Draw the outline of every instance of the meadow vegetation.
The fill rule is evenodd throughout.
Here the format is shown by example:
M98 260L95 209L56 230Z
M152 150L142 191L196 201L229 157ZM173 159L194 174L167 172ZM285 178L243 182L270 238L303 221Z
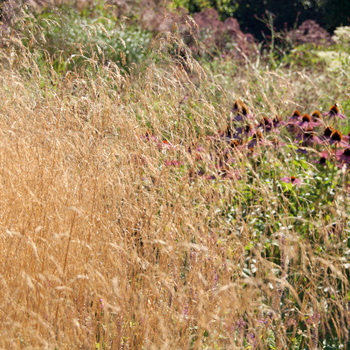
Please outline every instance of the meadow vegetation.
M280 32L281 46L268 41L262 46L246 39L245 46L230 45L227 38L221 48L210 36L193 30L191 18L186 18L187 31L181 32L181 25L157 34L117 17L110 7L103 5L78 11L70 7L48 8L34 13L23 6L9 27L2 31L0 54L0 204L1 294L0 321L0 347L11 349L349 349L350 257L349 197L350 129L349 27L339 28L331 44L302 43L284 51L287 36ZM335 52L340 62L335 69L322 52ZM198 48L191 51L185 40ZM182 33L200 35L190 38Z

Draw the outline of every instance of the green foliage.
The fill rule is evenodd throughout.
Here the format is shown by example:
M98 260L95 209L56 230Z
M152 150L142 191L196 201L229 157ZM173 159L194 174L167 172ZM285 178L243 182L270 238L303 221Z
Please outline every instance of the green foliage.
M238 2L230 0L174 0L172 3L174 7L182 7L188 9L190 13L200 12L206 8L214 8L218 10L220 14L222 19L233 16L235 12L238 8Z
M288 54L283 57L283 63L288 66L293 66L297 67L301 69L307 68L312 66L316 69L322 70L325 67L322 60L320 58L316 53L317 47L313 44L303 44L305 45L300 45L293 48Z
M222 20L228 17L233 17L237 18L243 30L251 33L256 37L261 40L263 39L262 32L266 34L268 31L265 25L254 18L255 17L262 18L268 10L275 15L275 19L274 23L277 32L286 28L290 29L294 26L296 22L300 23L307 19L313 19L331 32L337 27L341 25L348 25L350 22L350 2L346 0L287 0L283 1L283 7L279 0L261 0L257 1L253 0L174 0L174 5L184 7L188 9L190 13L198 12L208 7L217 9Z
M113 16L113 11L98 7L94 9L94 14L86 11L80 14L72 7L61 6L57 8L47 8L35 17L30 17L26 30L22 33L24 37L24 43L47 54L51 57L54 68L58 71L63 71L81 68L83 62L88 62L106 65L112 62L117 64L123 71L129 71L132 66L145 59L148 54L147 48L151 40L151 34L137 27L125 27ZM34 42L30 37L37 38Z

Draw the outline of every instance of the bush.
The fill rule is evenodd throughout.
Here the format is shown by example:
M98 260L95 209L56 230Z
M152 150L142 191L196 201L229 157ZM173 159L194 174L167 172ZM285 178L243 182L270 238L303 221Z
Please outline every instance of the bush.
M137 27L123 27L121 22L118 23L111 10L108 11L101 7L97 7L94 16L87 12L80 14L73 8L65 6L61 6L57 8L46 8L39 14L34 17L30 17L31 26L22 33L26 44L49 54L53 61L53 66L57 71L79 69L83 61L92 59L104 65L114 62L124 71L129 71L132 66L145 59L147 55L147 48L151 40L151 34L148 32ZM31 40L31 37L38 37L36 41Z

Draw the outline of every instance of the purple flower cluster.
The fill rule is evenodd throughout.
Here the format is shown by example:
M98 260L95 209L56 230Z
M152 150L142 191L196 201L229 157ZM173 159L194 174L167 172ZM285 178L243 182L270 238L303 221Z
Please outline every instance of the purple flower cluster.
M283 137L288 133L298 148L298 152L306 154L315 162L326 167L328 160L334 160L338 167L347 166L350 162L350 133L344 137L341 132L328 124L335 120L343 120L347 117L340 110L335 103L326 114L316 110L309 114L301 114L297 109L289 117L283 118L279 115L256 117L241 100L235 100L225 128L206 138L209 143L208 149L193 141L185 147L192 161L188 176L192 180L198 176L208 180L219 179L240 179L240 172L234 166L237 160L248 157L253 159L258 157L262 149L274 149L286 146ZM166 140L160 140L148 130L141 138L145 141L153 143L165 155L172 155L172 158L163 160L166 167L176 167L187 166L184 162L176 159L176 150L182 145L175 145ZM300 187L302 180L291 174L283 177L279 181ZM193 170L193 166L199 170ZM310 148L314 149L310 153Z

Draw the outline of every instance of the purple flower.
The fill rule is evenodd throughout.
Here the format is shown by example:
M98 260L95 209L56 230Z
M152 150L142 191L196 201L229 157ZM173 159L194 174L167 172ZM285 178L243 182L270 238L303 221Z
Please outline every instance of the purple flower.
M319 122L320 124L324 123L322 121L322 115L318 110L314 110L316 111L312 112L311 117L312 121L315 122Z
M324 130L323 136L322 134L320 138L322 142L323 143L329 143L329 142L331 138L331 136L335 130L334 129L332 126L327 126Z
M256 337L254 333L249 333L247 337L248 339L248 341L254 349L255 348L257 347L257 342Z
M336 144L337 145L342 146L346 146L347 144L345 141L347 140L347 136L343 141L343 136L340 131L336 130L332 127L331 126L327 126L324 131L323 135L321 135L319 139L319 143L326 143L330 145Z
M241 317L240 317L236 324L237 326L238 331L242 331L246 325L246 324L243 318Z
M347 135L343 136L343 140L349 143L350 146L350 131Z
M344 114L340 113L340 111L337 104L335 104L331 106L329 112L325 113L324 116L335 117L339 118L340 119L346 119L346 116Z
M285 125L285 121L284 123L279 115L277 115L272 121L274 127L276 128L280 126Z
M209 174L205 174L201 176L203 177L201 178L204 178L206 180L215 180L216 178L216 176L212 174L211 175Z
M300 122L301 112L300 114L299 110L295 110L290 118L288 119L287 124L288 129L290 132L294 132L297 131L296 123L299 122Z
M284 123L279 116L277 116L273 119L272 120L266 117L264 117L258 125L257 127L262 129L263 131L270 132L273 130L275 133L279 133L278 127L285 124Z
M309 129L321 125L321 121L313 121L311 117L307 114L304 114L304 115L297 118L297 119L289 120L289 125L294 127L297 126L303 129Z
M342 135L340 131L335 130L331 135L330 138L329 143L330 145L337 144L337 145L341 143L342 139Z
M318 161L315 162L321 165L325 166L328 164L326 163L328 158L329 158L329 153L326 151L322 151L324 152L320 152L319 155L320 157Z
M143 136L142 134L140 138L145 141L149 141L156 142L158 141L157 137L152 134L148 129Z
M292 115L288 120L288 123L298 121L300 119L301 115L300 111L299 110L295 110Z
M263 144L261 142L263 137L261 132L260 131L255 131L252 137L252 139L249 143L248 141L247 148L249 149L253 149L257 144L259 141L259 144Z
M189 314L189 306L187 302L186 301L184 307L183 311L183 315L186 316Z
M252 119L252 116L253 115L249 114L249 110L246 106L242 101L238 99L234 102L232 112L234 114L230 119L235 122L241 122L245 121L249 119Z
M346 148L345 150L337 150L336 153L336 158L337 160L342 162L343 163L350 164L350 148Z
M321 120L318 120L314 121L312 117L311 118L308 114L304 114L301 118L301 120L298 124L299 126L303 128L307 128L312 127L310 128L316 127L320 125L321 125Z
M253 130L252 126L249 124L246 125L242 127L239 127L235 129L236 133L237 136L238 134L238 139L240 139L240 137L245 136L251 135Z
M296 141L294 142L299 143L301 143L303 147L304 146L309 146L312 144L316 143L320 143L320 139L315 135L315 133L311 127L306 130L301 130L299 134L295 137Z
M290 184L295 185L297 186L301 184L301 181L294 176L290 176L292 177L285 177L280 179L280 181L287 183L292 183Z

